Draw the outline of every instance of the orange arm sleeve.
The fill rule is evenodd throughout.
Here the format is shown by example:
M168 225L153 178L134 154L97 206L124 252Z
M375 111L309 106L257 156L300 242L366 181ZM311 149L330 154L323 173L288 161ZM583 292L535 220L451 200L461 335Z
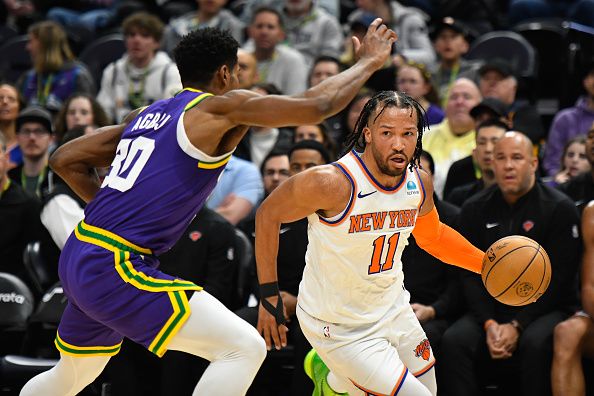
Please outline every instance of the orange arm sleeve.
M418 245L426 251L443 262L457 266L480 274L482 269L482 261L484 256L484 252L474 246L455 230L440 222L435 206L430 213L417 218L413 234Z

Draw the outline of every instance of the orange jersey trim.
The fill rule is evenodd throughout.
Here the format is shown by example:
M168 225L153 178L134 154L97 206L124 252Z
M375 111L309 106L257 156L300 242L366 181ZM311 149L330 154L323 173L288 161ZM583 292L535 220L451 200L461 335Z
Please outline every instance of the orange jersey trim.
M348 204L344 211L342 216L336 220L330 221L318 215L319 221L324 224L328 226L334 227L338 226L344 222L349 216L354 206L356 198L357 190L357 184L354 177L347 168L338 162L337 162L332 164L342 171L351 183L352 190L350 199Z
M396 396L399 391L406 378L407 372L408 374L408 370L405 366L394 387L389 395L377 392L372 391L358 384L350 378L350 380L353 384L355 386L362 391L365 392L365 396Z
M412 374L416 377L420 377L421 376L427 372L432 368L433 368L436 362L435 358L431 363L424 368Z

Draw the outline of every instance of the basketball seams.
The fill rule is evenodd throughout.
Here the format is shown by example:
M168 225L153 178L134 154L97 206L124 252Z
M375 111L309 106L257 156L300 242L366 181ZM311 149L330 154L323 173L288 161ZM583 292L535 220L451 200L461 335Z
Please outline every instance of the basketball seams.
M487 273L484 277L484 283L487 284L488 282L489 276L496 265L497 263L508 255L520 249L527 247L533 247L534 249L534 246L521 245L507 252L502 256L500 257L492 264Z
M504 294L517 282L528 269L531 265L538 253L540 249L540 244L539 244L532 258L528 263L526 266L515 279L511 282L510 283L508 287L502 291L499 295L493 297L497 298L501 297ZM532 246L522 246L520 247L514 250L514 251L521 248L530 247L535 248ZM497 261L498 263L501 259L501 258ZM504 256L502 258L506 256L504 254ZM495 265L494 263L493 268ZM510 253L512 252L507 252Z
M524 305L536 295L541 289L543 285L545 279L547 275L547 267L546 263L548 259L548 254L543 250L545 249L540 249L539 253L541 254L542 260L541 262L543 266L543 268L541 280L539 286L535 290L535 291L530 297L525 300L524 300L517 304L514 304L514 306L520 306ZM545 288L545 292L548 287L548 283L546 287ZM550 277L549 279L549 284L550 282Z

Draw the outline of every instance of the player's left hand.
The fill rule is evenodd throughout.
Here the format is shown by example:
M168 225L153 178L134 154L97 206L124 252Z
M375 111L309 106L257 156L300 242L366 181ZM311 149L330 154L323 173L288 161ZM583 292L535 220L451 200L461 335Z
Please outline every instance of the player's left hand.
M501 345L505 350L511 354L516 350L519 338L519 334L516 328L509 323L505 323L500 325L500 339Z
M267 348L270 352L273 342L276 349L279 350L287 345L287 340L286 333L288 332L288 328L283 324L277 324L276 318L263 307L262 303L260 303L259 308L257 329L260 334L264 337ZM266 298L274 307L278 303L283 304L283 311L286 318L286 311L282 299L276 296Z

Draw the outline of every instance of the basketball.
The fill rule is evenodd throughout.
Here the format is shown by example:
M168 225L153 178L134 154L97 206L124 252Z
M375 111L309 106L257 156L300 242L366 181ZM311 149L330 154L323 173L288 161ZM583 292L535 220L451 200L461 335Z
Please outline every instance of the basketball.
M527 237L514 235L499 239L488 248L483 259L482 268L482 281L490 295L502 303L513 306L523 306L534 302L545 292L549 285L551 277L551 267L548 255L542 246L535 241Z

